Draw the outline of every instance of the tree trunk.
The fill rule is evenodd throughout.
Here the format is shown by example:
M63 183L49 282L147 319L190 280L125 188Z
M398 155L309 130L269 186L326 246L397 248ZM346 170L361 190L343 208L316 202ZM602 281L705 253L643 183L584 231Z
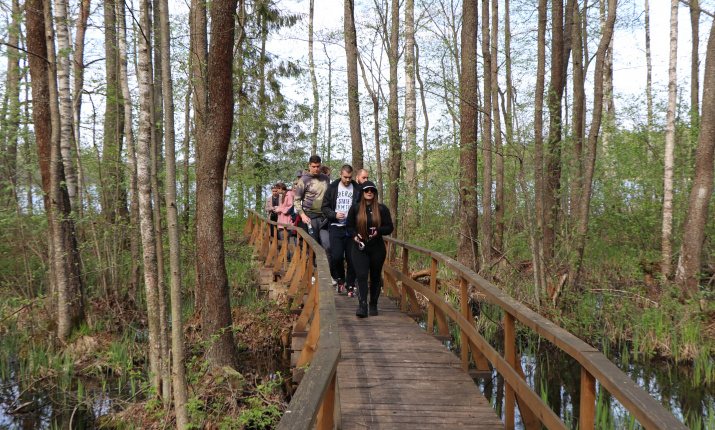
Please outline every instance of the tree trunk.
M345 45L347 60L348 100L348 104L352 153L352 167L357 170L362 169L364 165L363 146L361 134L361 127L359 105L358 71L357 58L358 55L356 33L354 18L354 0L344 0L344 19ZM391 61L391 74L392 72L392 59Z
M582 184L583 168L582 150L585 133L584 119L585 103L584 72L583 63L583 41L581 27L581 18L580 9L577 2L573 8L573 14L572 41L573 49L572 53L573 73L573 90L572 121L571 125L572 131L572 151L571 170L572 174L570 200L571 218L574 225L576 223Z
M538 7L537 54L537 72L535 98L534 143L534 179L535 211L536 223L534 264L535 276L537 280L536 291L536 296L539 297L546 292L545 269L547 262L545 258L545 242L543 237L545 233L544 210L545 201L543 158L543 106L545 71L545 39L547 15L546 6L546 0L539 0Z
M194 113L195 143L195 148L199 140L203 138L208 107L207 92L207 72L208 46L207 25L206 4L205 0L191 0L190 22L192 38L191 39L191 55L190 62L192 66L192 87L194 98L193 109ZM194 290L195 311L203 315L204 295L204 289L198 285L198 270L196 274L197 281ZM197 252L195 262L197 268L199 263L199 256ZM185 155L188 155L188 147Z
M545 173L543 195L544 202L543 241L544 253L548 262L553 259L555 251L556 226L560 207L561 161L562 113L561 104L565 79L564 64L564 33L563 0L552 0L551 51L551 79L548 93L549 125L548 146L545 158Z
M607 20L596 55L596 63L594 73L594 100L592 121L588 139L586 161L584 165L584 176L582 192L579 202L578 223L576 227L575 242L575 251L569 273L569 285L575 287L579 281L588 230L589 210L592 186L596 160L598 139L603 112L604 90L604 72L606 57L606 52L611 39L616 18L616 8L617 0L609 0Z
M151 38L151 30L148 0L140 0L140 36L138 40L138 59L137 78L139 87L140 107L139 129L137 143L137 173L140 219L140 225L142 240L145 284L149 333L149 359L152 386L158 394L162 392L161 377L161 345L159 297L159 278L157 262L157 246L154 221L151 184L152 134L154 128L153 115L154 103L152 89Z
M364 84L371 98L373 106L374 135L374 139L376 150L376 158L378 182L377 184L378 190L378 196L379 202L383 201L382 191L383 191L381 159L380 150L380 140L379 117L380 98L376 91L379 91L378 83L374 84L378 88L374 89L371 87L366 74L365 67L360 56L358 54L358 60L361 70Z
M124 115L122 111L124 105L118 83L118 62L115 8L113 2L119 0L109 0L104 3L105 60L106 66L106 103L104 121L104 139L102 153L102 207L105 220L109 223L114 223L117 215L122 216L127 215L126 204L126 192L123 187L123 179L122 170L119 165L121 159L123 120Z
M492 221L492 76L491 72L492 66L490 43L490 30L489 21L490 13L489 0L482 0L482 53L484 64L484 97L482 114L483 122L482 132L483 138L482 146L483 164L482 209L482 244L481 248L482 260L486 269L490 267L492 252L491 254L493 232Z
M330 160L332 137L332 61L328 55L325 45L323 45L326 57L328 60L328 92L327 133L327 143L326 141L328 158ZM379 157L379 149L377 152Z
M221 184L221 175L225 162L231 133L234 107L232 73L232 50L234 39L234 16L238 0L214 0L211 9L211 45L207 65L208 85L206 89L208 106L204 131L199 137L196 150L197 160L196 174L197 178L197 244L199 288L204 289L203 335L209 346L206 356L212 366L238 366L238 355L231 328L232 322L230 303L230 294L226 269L223 236L223 204Z
M426 101L425 90L425 86L421 78L419 66L419 45L415 43L415 73L417 81L420 86L420 92L422 112L424 117L423 140L422 163L422 168L424 169L427 158L429 148L428 147L429 118ZM419 221L419 219L415 221Z
M77 175L78 187L77 194L78 210L77 215L81 220L83 217L83 205L82 188L85 187L83 168L80 147L80 129L81 109L84 78L84 53L85 37L90 9L90 0L81 0L79 6L79 14L77 20L77 27L74 46L73 63L74 61L74 85L72 97L73 133L73 138L77 155Z
M61 175L63 171L60 149L60 115L58 101L59 95L57 85L57 65L55 52L53 22L51 7L49 0L44 3L45 33L48 42L47 47L47 52L49 83L48 90L51 131L50 138L49 198L50 202L50 221L54 226L51 239L54 252L52 256L52 264L54 268L55 284L56 303L54 307L57 311L57 335L63 341L67 341L71 330L69 307L65 305L69 302L69 278L67 252L63 238L64 229L62 223L63 214L62 209Z
M53 17L50 2L46 1L43 6L44 22L43 36L47 39L46 52L48 67L48 76L49 123L51 127L46 155L49 155L48 178L49 221L52 226L50 239L52 243L51 262L54 269L54 293L51 297L55 302L58 338L66 342L72 329L84 320L83 293L76 240L75 239L74 224L71 218L71 207L66 187L60 145L60 124L59 93L57 83L57 62L54 43Z
M653 133L653 108L652 85L652 69L650 43L650 23L649 0L645 0L645 46L647 71L646 86L647 108L647 128L646 151L650 156L652 152L651 147L651 141Z
M703 246L710 199L713 189L713 169L715 154L715 25L712 25L707 48L703 87L702 119L695 158L696 162L694 179L685 220L680 255L677 267L675 279L686 297L692 297L697 294L700 276L702 251Z
M141 238L139 226L140 219L139 212L139 203L137 177L137 164L133 129L132 124L132 104L128 82L127 65L126 20L123 2L114 2L118 32L117 43L118 51L119 79L124 105L124 118L123 122L126 141L126 153L129 166L130 184L130 244L131 262L127 295L132 300L136 300L140 284L141 270Z
M691 0L689 5L690 9L691 29L691 87L690 126L691 141L695 143L698 139L699 123L699 56L698 52L699 48L699 29L700 9L699 0Z
M72 210L76 213L78 205L77 200L77 179L73 163L72 144L72 105L70 89L70 38L68 24L69 18L67 0L55 0L57 19L57 42L59 55L57 57L57 71L60 123L60 150L65 173L65 182L69 194Z
M309 5L309 26L308 30L309 52L309 64L311 79L313 94L313 129L311 137L312 149L311 154L313 155L317 154L317 141L319 125L319 96L315 68L313 50L313 33L314 11L314 0L310 0Z
M164 399L164 406L168 407L171 379L170 375L169 362L168 317L166 310L166 300L165 263L163 251L163 234L161 210L161 188L159 178L161 173L160 162L163 133L158 130L158 125L162 124L163 100L157 102L156 93L156 88L161 86L161 79L157 84L156 79L157 75L153 74L155 78L150 87L154 101L151 113L151 124L157 125L151 128L151 185L154 202L152 206L157 260L158 287L157 292L159 311L159 324L161 368L162 395ZM147 6L152 5L147 0ZM154 63L150 62L150 67Z
M460 228L457 257L458 261L466 266L475 270L479 269L478 237L477 174L478 98L476 89L478 85L477 76L478 5L477 0L463 1L463 20L461 40L460 108L461 114L460 139L460 155L459 212Z
M19 0L12 0L12 15L8 37L7 55L8 63L7 72L6 97L9 99L7 117L3 114L1 118L3 130L0 134L0 150L4 151L0 157L4 158L5 177L11 184L8 193L2 192L3 198L7 196L11 201L16 199L17 177L17 161L20 124L20 65L17 47L19 43L21 14ZM7 144L3 145L2 138L6 139Z
M389 78L388 128L390 147L390 154L388 170L389 192L389 208L392 215L395 231L397 231L399 218L398 209L399 184L400 180L401 162L401 154L402 150L399 123L398 100L398 79L397 75L399 55L399 0L392 0L391 5L391 27L390 31L388 55L390 71Z
M56 229L50 201L50 181L51 131L52 131L49 99L49 68L47 60L47 41L45 35L44 0L29 0L25 2L26 20L26 39L28 54L28 59L32 90L32 109L36 147L41 177L41 182L44 207L48 219L49 235L48 246L50 265L50 293L56 290L56 277L54 261L54 230ZM55 312L55 298L50 296L48 302L51 315Z
M163 99L165 117L164 122L166 135L165 154L165 170L166 174L165 195L170 254L171 291L173 378L174 392L174 403L176 415L176 427L181 430L187 428L189 421L186 407L187 399L187 384L186 379L183 322L183 300L181 274L181 256L176 183L176 167L173 89L171 64L169 11L168 0L160 0L161 52Z
M501 123L499 111L498 54L498 37L499 33L498 8L498 1L492 0L491 46L491 85L492 107L492 115L494 127L494 138L496 162L495 217L495 227L493 241L493 246L500 255L503 253L504 223L504 163L501 130Z
M670 43L668 97L668 105L666 115L666 128L664 162L663 211L661 244L662 252L662 272L664 277L669 277L672 271L672 245L671 240L673 225L673 202L674 192L673 188L674 178L675 117L677 86L677 74L676 70L677 56L677 46L678 0L671 0L670 31Z
M416 103L415 80L415 43L414 0L406 0L405 7L405 122L406 142L405 173L406 178L405 201L406 212L403 222L406 234L404 240L409 239L410 231L414 227L416 219L416 208L418 199L417 166L416 160L417 156L416 131Z

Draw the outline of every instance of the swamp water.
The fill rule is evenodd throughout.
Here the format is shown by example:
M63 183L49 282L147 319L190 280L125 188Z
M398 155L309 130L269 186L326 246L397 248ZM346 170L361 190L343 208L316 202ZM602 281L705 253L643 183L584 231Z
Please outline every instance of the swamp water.
M612 354L608 357L626 374L662 404L690 429L715 430L715 393L713 387L693 384L692 369L675 366L665 361L642 360L637 362L622 359L623 354L619 353L617 357ZM527 352L522 351L521 362L528 384L532 387L538 387L537 392L563 421L572 429L578 429L580 393L581 366L573 359L561 351L543 351L543 346L541 352L537 349ZM639 429L643 428L639 423L635 422L630 413L597 382L596 387L596 429ZM504 379L494 371L490 379L476 379L474 380L503 420L504 392ZM516 416L517 428L524 428L517 407Z
M715 430L715 381L711 381L709 385L700 377L701 369L690 365L675 365L665 360L650 360L645 357L632 357L628 348L617 351L607 351L606 355L618 367L690 429ZM541 397L571 429L578 429L580 394L581 367L576 360L545 342L534 344L523 343L517 346L521 359L521 363L528 385L536 390ZM596 381L596 430L644 429L623 406ZM504 396L505 386L503 377L493 370L491 378L477 378L473 380L503 420ZM452 341L442 341L447 348L459 355L461 347ZM525 429L517 407L515 413L516 429ZM489 340L491 345L503 355L503 342ZM427 324L423 321L419 323L425 329ZM452 333L454 339L459 333Z

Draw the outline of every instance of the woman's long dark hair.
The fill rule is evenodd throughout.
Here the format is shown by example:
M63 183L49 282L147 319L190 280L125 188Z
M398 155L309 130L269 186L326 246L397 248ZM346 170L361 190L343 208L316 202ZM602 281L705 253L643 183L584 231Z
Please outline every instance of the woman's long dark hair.
M369 237L367 227L367 204L364 194L359 203L359 208L357 216L357 220L358 232L366 241ZM381 224L381 218L377 200L377 193L374 193L374 197L371 204L372 220L373 227L379 227Z

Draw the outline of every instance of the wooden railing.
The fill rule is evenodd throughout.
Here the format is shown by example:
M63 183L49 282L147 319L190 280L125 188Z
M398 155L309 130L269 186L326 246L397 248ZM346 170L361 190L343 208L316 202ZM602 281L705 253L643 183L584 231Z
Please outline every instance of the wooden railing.
M297 230L303 246L294 246L289 241L288 235L284 234L280 248L277 234L271 237L269 225L291 229L293 226L272 222L250 209L243 234L249 237L249 243L253 245L259 260L264 261L266 267L272 267L289 286L287 294L291 310L301 313L294 327L294 337L302 334L305 338L293 377L303 377L279 424L277 429L306 430L313 428L332 429L339 420L339 396L336 387L336 372L341 353L336 312L328 260L322 247L302 229ZM293 255L289 262L290 250Z
M566 425L526 382L516 347L515 333L517 321L535 332L575 359L581 366L579 430L594 429L596 405L596 381L609 392L647 429L686 429L683 424L599 351L517 301L467 267L440 253L385 236L389 246L402 248L402 270L394 269L388 261L383 268L385 282L383 286L390 294L400 298L402 312L421 313L415 294L420 294L428 300L427 332L433 335L435 319L438 325L439 337L449 336L447 321L448 316L461 328L462 370L467 371L470 365L469 356L470 349L477 371L489 371L488 362L501 374L505 382L504 416L505 428L513 429L515 425L515 408L517 403L526 429L541 429L541 423L549 429L566 429ZM477 290L486 296L488 301L504 310L504 356L497 352L478 332L468 304L468 285L473 285ZM452 271L460 280L460 309L456 309L444 299L444 295L437 291L437 275L440 265ZM430 259L430 283L428 287L410 278L409 263L410 251Z

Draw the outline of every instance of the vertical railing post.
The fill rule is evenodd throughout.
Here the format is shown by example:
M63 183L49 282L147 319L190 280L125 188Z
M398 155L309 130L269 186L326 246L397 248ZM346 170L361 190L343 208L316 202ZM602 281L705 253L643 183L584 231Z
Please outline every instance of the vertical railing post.
M408 276L409 276L409 250L403 246L402 255L402 272ZM403 282L401 286L402 288L402 293L401 310L403 313L407 312L407 288Z
M467 281L464 277L460 277L460 291L461 315L469 321L472 321L471 311L468 304L468 290L467 292L468 285ZM464 330L461 330L461 348L462 370L464 372L468 371L469 359L469 339Z
M515 332L515 318L509 313L505 311L504 322L504 328L505 344L504 348L505 354L505 360L511 368L515 368L516 355ZM505 383L504 420L506 430L514 429L515 423L515 392L511 384Z
M579 424L579 430L593 430L595 425L595 378L582 366L581 373L580 411Z
M427 333L431 335L435 332L434 331L435 307L431 300L428 305L428 310ZM437 260L431 257L430 283L430 290L436 293L436 284L437 264Z
M317 421L317 429L322 430L332 430L334 426L335 392L337 372L332 375L331 381L320 408Z

